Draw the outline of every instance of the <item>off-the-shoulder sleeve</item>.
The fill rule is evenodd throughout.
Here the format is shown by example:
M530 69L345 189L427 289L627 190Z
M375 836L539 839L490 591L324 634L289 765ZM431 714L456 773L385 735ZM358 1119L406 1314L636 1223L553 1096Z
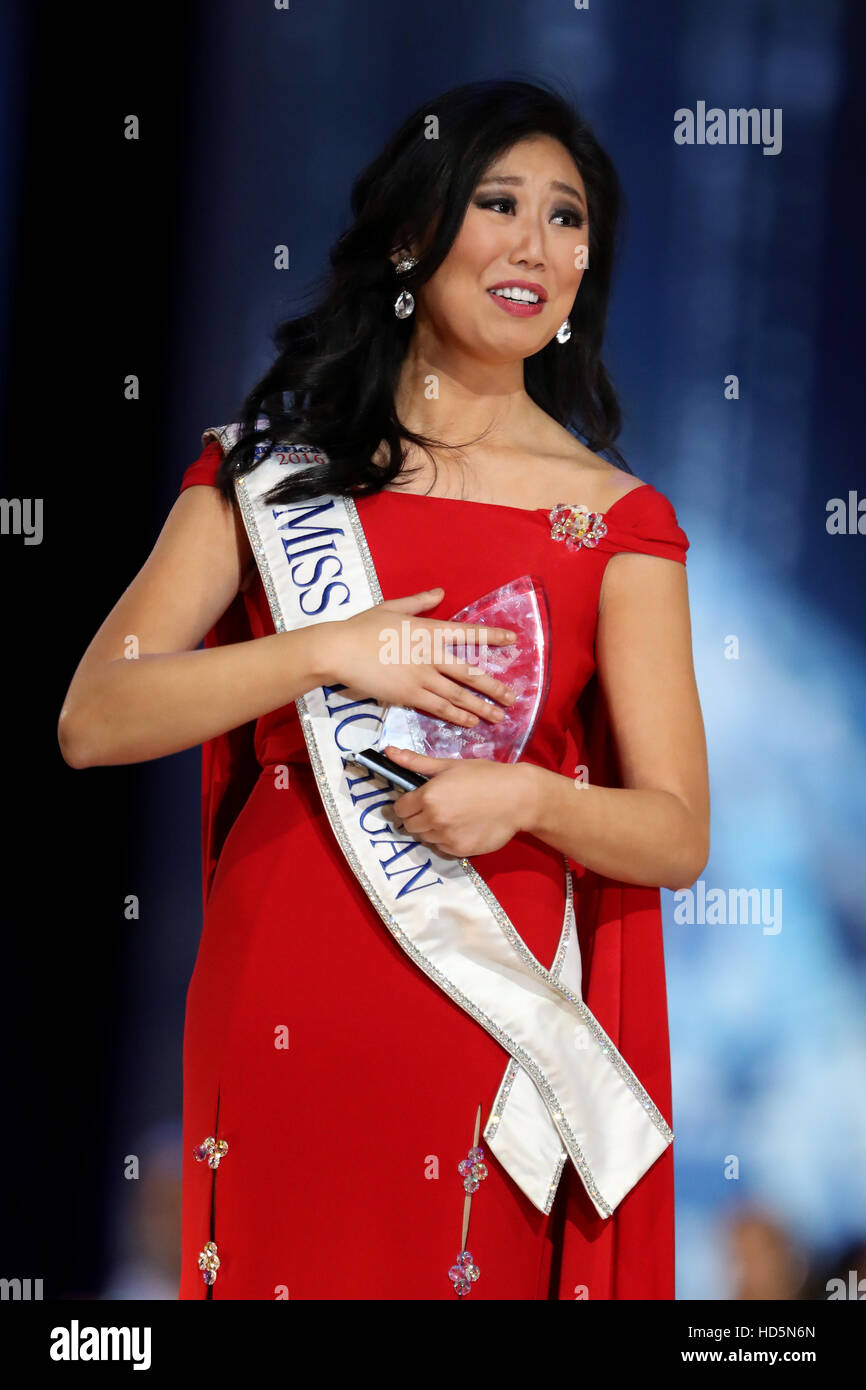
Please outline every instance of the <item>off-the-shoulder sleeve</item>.
M623 552L632 552L652 554L686 563L686 554L690 543L686 534L679 525L674 507L666 496L649 484L642 484L618 500L604 515L607 532L598 542L598 553L610 555Z
M217 480L216 475L222 461L223 453L219 442L211 438L198 458L186 469L181 482L179 493L190 486L199 484L217 486Z

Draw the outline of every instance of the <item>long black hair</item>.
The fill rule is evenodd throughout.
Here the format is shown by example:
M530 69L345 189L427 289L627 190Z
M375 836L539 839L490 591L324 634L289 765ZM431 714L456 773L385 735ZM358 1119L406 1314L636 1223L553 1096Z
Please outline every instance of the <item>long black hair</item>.
M272 336L279 355L233 417L241 430L237 441L224 457L216 480L226 498L233 495L233 479L250 471L276 442L302 443L324 452L327 460L290 474L270 491L266 500L273 504L305 500L326 493L363 497L393 482L403 467L405 439L424 449L456 447L410 431L396 416L395 393L414 322L394 315L394 299L401 288L415 291L436 272L452 246L476 186L492 162L522 138L541 134L555 138L568 150L585 181L589 214L589 258L571 316L572 336L564 346L554 340L524 361L526 393L560 424L577 432L591 450L610 453L618 466L631 471L614 444L621 422L620 408L601 355L622 194L613 163L579 113L558 93L530 82L492 79L459 86L422 105L406 120L354 183L350 202L355 222L336 240L315 308L305 315L280 322ZM419 259L410 271L397 274L390 255L411 242ZM438 121L438 138L429 138L432 116Z

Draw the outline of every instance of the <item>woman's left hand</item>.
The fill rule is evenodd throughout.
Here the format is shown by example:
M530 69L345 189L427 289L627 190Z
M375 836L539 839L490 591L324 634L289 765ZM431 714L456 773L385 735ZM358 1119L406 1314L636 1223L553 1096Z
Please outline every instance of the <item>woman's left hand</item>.
M505 764L481 758L434 758L388 745L383 751L392 761L431 779L421 787L404 793L392 803L394 812L412 836L444 854L461 858L497 851L523 828L527 810L523 770L519 764Z

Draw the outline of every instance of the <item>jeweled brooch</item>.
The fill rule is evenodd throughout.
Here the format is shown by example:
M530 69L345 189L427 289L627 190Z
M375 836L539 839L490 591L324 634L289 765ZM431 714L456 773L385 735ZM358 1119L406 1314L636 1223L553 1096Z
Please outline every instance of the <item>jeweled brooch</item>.
M200 1162L206 1161L211 1168L216 1170L228 1150L227 1141L223 1140L217 1142L213 1136L209 1136L193 1150L195 1159Z
M198 1257L198 1265L203 1275L203 1279L206 1284L211 1285L215 1282L220 1261L217 1252L217 1244L209 1240Z
M592 548L606 535L608 529L603 517L603 513L592 512L584 505L571 505L560 502L552 508L549 515L552 524L551 535L554 540L564 540L567 548L574 550L581 547Z
M455 1264L449 1271L449 1276L458 1297L464 1297L471 1292L471 1285L479 1278L480 1272L478 1268L474 1263L471 1253L463 1249L459 1254Z
M479 1105L475 1128L475 1144L457 1166L466 1194L461 1239L461 1248L454 1265L447 1271L455 1292L460 1299L471 1293L472 1284L480 1277L480 1271L466 1247L472 1196L489 1173L484 1160L484 1151L477 1143L480 1127L481 1108Z
M483 1148L473 1147L469 1152L466 1158L460 1161L458 1165L458 1172L463 1179L464 1190L468 1193L474 1193L483 1179L487 1177L487 1166L483 1163L484 1153Z

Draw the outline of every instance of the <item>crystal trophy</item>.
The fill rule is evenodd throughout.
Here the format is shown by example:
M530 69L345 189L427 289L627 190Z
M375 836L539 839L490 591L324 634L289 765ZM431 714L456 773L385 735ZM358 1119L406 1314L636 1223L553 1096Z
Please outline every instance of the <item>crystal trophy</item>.
M509 646L485 644L481 638L453 636L447 645L456 660L475 662L487 673L504 682L516 695L510 707L491 700L506 715L501 721L491 722L480 716L478 724L464 727L410 707L386 706L375 750L380 753L387 745L410 749L430 757L484 758L510 764L519 760L529 741L546 698L549 684L551 631L548 599L542 580L526 574L478 598L440 623L465 622L515 631L517 638ZM443 670L447 675L447 652Z

